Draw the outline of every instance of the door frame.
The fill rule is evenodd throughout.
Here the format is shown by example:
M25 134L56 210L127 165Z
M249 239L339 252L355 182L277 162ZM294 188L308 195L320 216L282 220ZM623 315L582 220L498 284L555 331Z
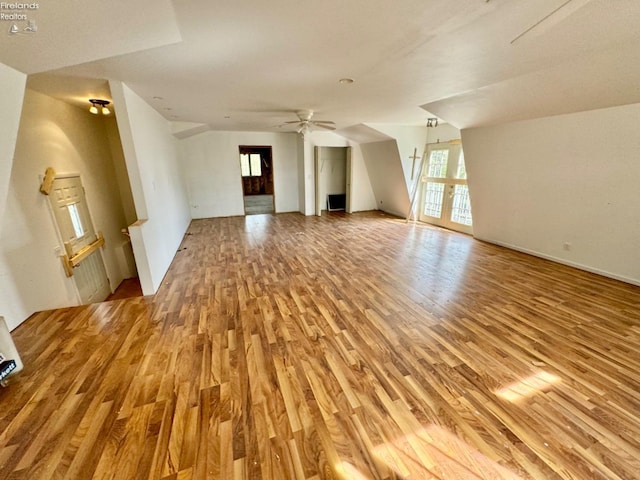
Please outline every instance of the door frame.
M352 212L352 197L351 193L352 173L352 147L348 145L346 153L346 195L345 212L351 214Z
M273 192L265 195L272 195L273 209L273 213L276 213L276 204L275 161L273 153L273 145L254 145L238 144L238 162L241 162L240 156L243 148L250 149L254 148L264 150L268 149L269 151L271 180ZM246 217L246 212L244 204L244 198L252 195L246 195L244 185L244 179L247 178L242 176L242 169L241 172L240 179L243 203L243 212Z

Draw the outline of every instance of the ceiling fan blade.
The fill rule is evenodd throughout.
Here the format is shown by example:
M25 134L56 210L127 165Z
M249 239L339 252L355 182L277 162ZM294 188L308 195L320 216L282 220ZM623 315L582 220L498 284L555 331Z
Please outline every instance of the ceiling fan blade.
M283 123L285 124L293 124L304 123L299 120L294 120L296 121L289 121Z
M331 121L316 120L312 120L311 123L316 124L320 124L335 125L335 122Z
M336 130L336 127L331 125L317 124L319 123L311 122L315 124L313 125L316 127L328 130Z

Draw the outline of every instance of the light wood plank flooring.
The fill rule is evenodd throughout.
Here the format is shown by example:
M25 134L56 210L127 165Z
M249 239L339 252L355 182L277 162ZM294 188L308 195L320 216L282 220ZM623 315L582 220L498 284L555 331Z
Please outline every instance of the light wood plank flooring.
M13 332L27 369L8 388L0 389L0 479L350 479L640 479L640 289L424 225L412 225L377 212L352 215L332 214L319 218L290 214L194 220L157 295L38 313Z

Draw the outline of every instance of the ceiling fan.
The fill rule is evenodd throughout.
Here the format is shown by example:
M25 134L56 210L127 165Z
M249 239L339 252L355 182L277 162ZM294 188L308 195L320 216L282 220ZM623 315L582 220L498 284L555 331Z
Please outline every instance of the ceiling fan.
M311 110L301 110L296 112L298 120L284 122L280 127L291 126L295 126L296 132L304 135L311 132L315 127L327 130L336 130L335 122L322 120L312 120L314 112Z

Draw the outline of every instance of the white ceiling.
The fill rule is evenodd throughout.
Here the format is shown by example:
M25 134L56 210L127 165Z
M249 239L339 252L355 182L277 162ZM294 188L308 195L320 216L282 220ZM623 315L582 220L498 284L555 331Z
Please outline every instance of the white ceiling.
M44 4L35 13L39 31L32 35L0 35L0 62L30 74L29 87L88 108L88 97L109 97L107 79L122 80L169 120L195 124L194 129L278 131L278 124L295 119L295 110L314 109L315 119L335 121L341 130L365 123L423 124L433 115L460 128L640 102L640 2L636 0L419 0L254 0L230 1L192 0L140 0L136 2L91 0L70 3L60 0ZM356 81L346 86L337 81L346 76Z

